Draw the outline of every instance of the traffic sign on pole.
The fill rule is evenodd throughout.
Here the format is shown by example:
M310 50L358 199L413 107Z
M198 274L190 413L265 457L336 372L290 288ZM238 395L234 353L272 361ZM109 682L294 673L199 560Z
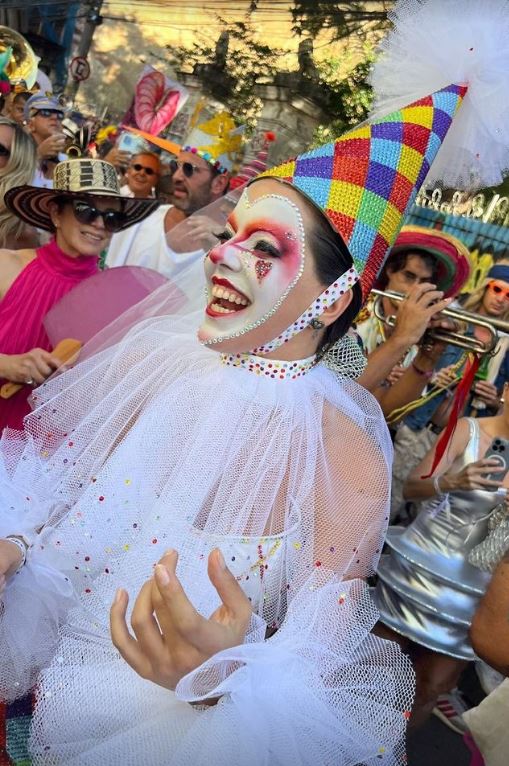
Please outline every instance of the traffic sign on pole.
M83 81L89 78L90 74L90 65L87 59L81 56L76 56L78 57L73 58L70 64L69 69L71 75L73 79L77 82Z

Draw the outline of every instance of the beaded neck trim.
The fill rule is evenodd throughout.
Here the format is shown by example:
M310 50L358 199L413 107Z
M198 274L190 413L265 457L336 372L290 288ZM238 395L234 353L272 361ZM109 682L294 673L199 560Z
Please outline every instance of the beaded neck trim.
M303 376L316 365L317 361L316 355L301 360L281 361L266 358L246 353L241 353L233 355L221 354L221 363L230 366L243 368L257 375L279 380L293 380Z

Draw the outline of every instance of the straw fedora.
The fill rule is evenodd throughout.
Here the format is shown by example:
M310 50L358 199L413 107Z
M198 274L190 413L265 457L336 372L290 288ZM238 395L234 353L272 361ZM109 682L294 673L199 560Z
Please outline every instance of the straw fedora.
M5 205L12 213L25 222L37 228L52 232L54 228L50 217L49 204L57 199L64 197L68 198L92 196L122 199L122 210L125 214L127 220L120 230L123 230L145 219L158 207L159 203L156 199L140 199L121 196L117 173L113 165L102 160L86 158L78 158L63 161L54 168L53 190L27 185L12 188L5 193Z

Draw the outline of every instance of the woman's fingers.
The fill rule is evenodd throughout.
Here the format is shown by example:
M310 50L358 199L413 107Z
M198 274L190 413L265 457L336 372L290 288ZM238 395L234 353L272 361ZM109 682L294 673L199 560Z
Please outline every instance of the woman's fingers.
M154 573L154 579L156 586L153 597L157 618L165 634L163 623L171 630L175 630L184 638L192 643L204 619L196 610L188 598L176 574L176 568L178 560L178 555L176 551L168 551L156 566Z
M110 609L110 630L112 642L123 658L139 675L145 678L149 677L149 669L148 664L138 643L131 635L128 629L126 621L126 614L129 598L127 592L122 589L118 589L113 603Z
M165 650L165 644L158 623L154 616L154 606L152 598L153 588L153 581L151 580L144 584L136 600L131 616L131 625L137 640L142 650L148 658L155 658L160 656Z
M226 565L222 552L216 548L210 553L208 563L208 572L210 580L216 589L223 603L229 610L234 618L238 619L243 623L248 623L252 612L252 608L250 602L232 573Z

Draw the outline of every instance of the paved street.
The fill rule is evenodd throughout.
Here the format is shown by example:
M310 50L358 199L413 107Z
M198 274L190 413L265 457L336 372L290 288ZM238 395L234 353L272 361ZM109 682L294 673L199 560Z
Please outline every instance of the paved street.
M424 727L413 734L408 743L408 766L469 766L471 759L470 753L463 741L463 737L452 731L433 715ZM468 703L473 706L478 704L483 699L484 695L479 683L473 664L466 669L461 679L460 687Z
M461 736L452 731L433 716L428 723L409 740L408 747L408 766L470 766L470 754Z

